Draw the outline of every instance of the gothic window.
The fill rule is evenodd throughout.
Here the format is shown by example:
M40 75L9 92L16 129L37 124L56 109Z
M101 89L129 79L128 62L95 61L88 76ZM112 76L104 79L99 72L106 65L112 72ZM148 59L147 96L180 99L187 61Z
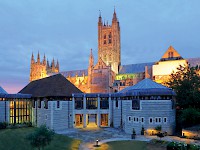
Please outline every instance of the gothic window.
M112 42L111 36L112 37L111 33L110 31L108 38L109 36L108 44L111 44Z
M173 59L173 52L171 52L171 56Z
M111 38L112 34L111 36L111 31L109 34L109 38Z
M168 56L169 58L173 58L174 56L173 57L173 52L168 52Z

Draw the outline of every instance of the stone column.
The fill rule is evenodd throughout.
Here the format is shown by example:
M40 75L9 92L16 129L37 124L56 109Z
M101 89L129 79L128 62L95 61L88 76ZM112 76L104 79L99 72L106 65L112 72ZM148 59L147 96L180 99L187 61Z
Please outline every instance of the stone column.
M83 102L83 121L84 119L83 127L86 128L87 126L87 120L86 116L87 118L86 111L86 97L84 93Z
M98 93L97 102L97 127L100 127L100 97Z
M109 104L109 109L108 120L108 124L109 128L112 120L113 119L111 113L112 115L112 110L111 112L112 107L111 98L111 94L109 94L109 100L108 98Z
M72 94L72 117L73 127L75 128L76 125L75 120L75 114L76 116L75 111L75 101L74 94Z

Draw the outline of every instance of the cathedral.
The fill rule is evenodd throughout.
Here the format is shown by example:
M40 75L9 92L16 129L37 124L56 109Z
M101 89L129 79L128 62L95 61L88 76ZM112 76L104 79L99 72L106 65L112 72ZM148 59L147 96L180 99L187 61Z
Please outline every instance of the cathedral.
M103 22L100 13L98 20L98 59L96 64L94 64L94 59L92 49L91 50L89 58L89 64L87 69L67 71L60 71L58 60L55 66L54 58L50 66L48 60L44 57L42 62L40 62L40 56L38 52L37 62L35 62L33 54L31 60L30 81L36 80L50 76L54 74L60 73L84 93L110 93L119 91L129 86L132 86L136 84L140 81L146 78L150 78L158 83L162 83L166 81L171 73L177 70L177 67L187 65L193 66L200 65L200 58L196 58L184 59L171 45L164 54L159 61L155 62L142 63L138 64L121 65L121 59L120 26L115 9L114 11L111 24Z

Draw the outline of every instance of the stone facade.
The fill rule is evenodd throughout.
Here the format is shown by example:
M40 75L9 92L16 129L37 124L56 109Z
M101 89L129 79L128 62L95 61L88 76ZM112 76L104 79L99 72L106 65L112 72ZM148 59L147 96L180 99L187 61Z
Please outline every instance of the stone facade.
M56 131L63 130L67 130L67 128L75 128L98 127L112 127L121 129L125 131L126 133L131 134L134 127L136 134L141 134L141 129L144 128L147 134L151 135L156 133L155 127L162 126L162 132L167 132L168 135L173 135L175 131L175 118L176 114L175 105L175 94L171 89L154 82L149 79L144 79L136 85L126 88L120 92L111 94L98 93L88 93L90 94L78 93L72 94L72 97L66 100L58 99L53 99L46 101L45 99L37 100L35 107L33 110L33 114L36 115L34 122L39 126L45 124L52 129Z
M188 59L183 59L179 53L171 46L167 50L162 57L158 62L143 63L137 64L121 65L121 50L120 31L120 27L116 12L114 11L111 25L102 21L101 13L98 19L98 59L96 64L94 64L94 58L91 50L89 58L89 64L87 69L78 70L64 71L60 72L59 71L59 64L55 65L54 63L54 59L50 66L44 56L43 62L40 62L39 53L36 63L32 55L31 63L30 80L31 81L43 78L59 72L72 83L84 93L96 93L116 92L133 85L146 78L150 78L159 83L164 83L172 72L177 70L176 68L180 65L185 65L192 64L191 66L195 65L200 64L200 58Z
M58 60L56 66L53 58L53 60L51 64L52 65L49 65L49 61L47 60L46 59L45 54L43 59L41 63L40 61L40 55L38 51L37 61L35 61L33 53L32 56L31 60L30 75L30 82L36 80L47 77L50 74L54 73L58 73L59 71L59 65Z

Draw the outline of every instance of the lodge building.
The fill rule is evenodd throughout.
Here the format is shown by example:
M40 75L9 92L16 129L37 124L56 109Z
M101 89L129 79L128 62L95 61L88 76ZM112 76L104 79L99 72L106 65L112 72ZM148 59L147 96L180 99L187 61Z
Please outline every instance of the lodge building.
M145 79L133 86L131 86L117 93L83 93L71 83L66 78L60 74L59 74L31 82L17 94L13 95L5 93L1 95L0 107L1 107L1 118L0 122L19 123L27 122L31 121L35 126L39 126L45 124L50 128L56 131L65 130L69 128L78 128L101 127L112 127L122 129L127 133L131 133L133 128L135 129L137 134L140 134L141 128L144 127L148 134L152 134L153 129L158 125L162 125L162 130L166 132L170 135L174 133L175 125L175 100L174 98L175 94L173 90L155 82L150 79Z

